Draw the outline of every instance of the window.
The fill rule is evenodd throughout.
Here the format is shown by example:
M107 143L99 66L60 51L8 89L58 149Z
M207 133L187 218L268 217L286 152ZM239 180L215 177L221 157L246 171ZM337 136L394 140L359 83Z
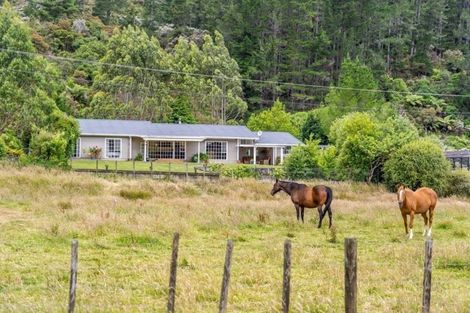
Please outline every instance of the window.
M208 154L209 158L209 159L216 160L226 160L227 158L227 147L228 143L227 142L219 141L207 141L206 144L206 153Z
M78 138L73 148L72 157L75 158L79 158L81 155L80 151L81 149L81 138Z
M186 158L186 154L185 150L186 147L185 142L174 142L174 150L175 154L174 158L177 159L184 159Z
M121 150L122 140L120 139L106 139L106 158L116 159L121 157Z

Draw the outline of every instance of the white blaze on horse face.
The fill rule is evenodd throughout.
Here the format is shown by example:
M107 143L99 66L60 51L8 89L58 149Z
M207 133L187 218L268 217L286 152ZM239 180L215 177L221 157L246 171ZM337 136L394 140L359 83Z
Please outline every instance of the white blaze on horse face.
M405 191L406 190L402 189L399 191L399 195L398 199L399 197L398 201L401 203L403 203L404 199L404 195Z

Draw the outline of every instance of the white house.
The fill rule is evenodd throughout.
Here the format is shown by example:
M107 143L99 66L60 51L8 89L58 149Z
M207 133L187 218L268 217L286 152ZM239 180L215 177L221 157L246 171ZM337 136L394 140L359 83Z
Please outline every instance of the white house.
M153 123L146 121L120 120L86 119L78 119L80 130L80 135L73 156L75 158L90 158L89 150L93 147L101 148L101 158L106 159L129 160L133 159L140 154L145 161L152 160L189 160L200 153L207 153L211 162L226 163L242 163L273 164L283 161L285 155L289 153L291 147L302 143L289 133L281 132L252 132L245 126L194 124L175 124Z

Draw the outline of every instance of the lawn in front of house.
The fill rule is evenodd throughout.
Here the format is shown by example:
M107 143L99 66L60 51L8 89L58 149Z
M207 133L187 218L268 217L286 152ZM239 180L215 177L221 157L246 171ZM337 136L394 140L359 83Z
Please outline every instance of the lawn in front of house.
M153 166L153 171L172 172L178 172L183 173L187 171L190 172L194 172L194 168L203 166L203 163L199 163L178 161L155 161L151 162L137 161L126 161L104 160L78 159L73 159L69 161L69 163L73 169L96 169L96 164L98 160L98 169L103 170L107 169L111 171L118 170L133 171L135 162L135 171L151 171ZM273 168L276 166L268 165L256 165L257 168ZM235 167L242 164L224 164L224 167ZM250 164L245 166L255 167L255 165Z

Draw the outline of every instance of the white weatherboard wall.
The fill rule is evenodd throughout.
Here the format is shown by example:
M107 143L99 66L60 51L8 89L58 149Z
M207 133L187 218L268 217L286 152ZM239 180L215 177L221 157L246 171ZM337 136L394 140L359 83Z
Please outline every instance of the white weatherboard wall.
M106 159L106 146L105 139L109 138L110 139L121 139L122 142L121 147L121 156L118 160L127 160L129 153L129 137L123 137L111 136L107 137L89 136L81 136L81 158L89 158L89 149L96 146L102 148L101 157L102 159Z

